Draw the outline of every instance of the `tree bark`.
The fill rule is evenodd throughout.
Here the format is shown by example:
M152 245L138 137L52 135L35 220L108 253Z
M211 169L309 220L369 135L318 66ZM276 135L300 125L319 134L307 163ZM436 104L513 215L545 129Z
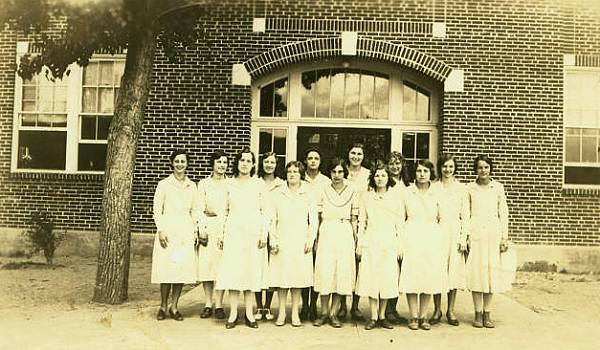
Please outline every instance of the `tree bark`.
M131 240L130 227L131 201L136 152L150 87L156 46L157 26L147 22L131 30L127 53L126 64L113 119L109 129L100 230L100 238L96 280L93 301L101 303L116 304L126 301L128 296L128 282L130 259L130 244Z

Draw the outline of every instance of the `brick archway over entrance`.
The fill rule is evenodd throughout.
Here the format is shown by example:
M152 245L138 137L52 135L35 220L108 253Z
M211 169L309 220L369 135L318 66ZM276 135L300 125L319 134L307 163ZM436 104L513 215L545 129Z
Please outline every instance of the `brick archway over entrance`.
M276 48L254 57L245 62L244 65L251 78L254 79L264 74L294 63L315 60L332 57L342 56L342 37L328 37L326 38L319 38L287 44ZM356 57L370 58L403 65L414 69L443 83L453 69L443 62L433 57L403 45L370 38L358 37L356 45Z

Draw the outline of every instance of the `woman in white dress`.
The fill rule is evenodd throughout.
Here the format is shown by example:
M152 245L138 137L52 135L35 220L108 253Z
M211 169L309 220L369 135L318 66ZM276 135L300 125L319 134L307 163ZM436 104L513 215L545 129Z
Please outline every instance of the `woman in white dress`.
M265 152L260 158L258 170L258 177L263 180L266 189L267 195L265 199L265 207L270 207L272 200L272 194L279 189L285 186L285 181L279 177L277 153L271 152ZM257 306L256 312L254 316L258 320L265 319L269 321L275 319L270 308L274 292L269 289L268 272L270 243L267 248L264 252L262 269L263 281L260 292L255 293L255 298ZM263 290L264 292L264 300L263 297Z
M347 180L350 181L361 196L369 190L369 183L370 171L363 166L364 158L365 157L364 152L365 146L361 143L355 143L350 146L347 153L348 159L348 173ZM353 292L352 301L352 305L350 311L351 318L356 321L363 321L364 317L358 307L360 300L360 296ZM341 305L338 314L339 319L344 320L347 314L346 297L341 297ZM360 262L357 259L355 263L356 264L355 271L358 271Z
M455 179L454 174L457 168L456 159L451 155L443 154L438 161L437 167L441 177L440 182L436 183L437 189L440 193L440 225L445 235L447 249L445 253L447 258L448 284L446 319L450 325L458 326L459 322L454 313L454 307L457 293L457 289L464 289L466 284L465 256L466 250L466 225L469 214L469 210L466 186ZM432 325L440 322L442 316L441 305L441 294L433 295L434 309L430 322Z
M372 169L369 185L372 190L362 195L362 203L358 220L359 224L357 250L356 252L361 261L357 280L356 293L361 296L369 298L370 312L370 319L365 326L366 331L379 326L386 329L392 329L393 327L390 321L386 319L385 312L388 299L398 297L399 260L399 237L398 233L404 221L402 217L404 213L399 192L391 190L394 184L385 163L379 161Z
M170 164L173 170L172 174L158 183L153 200L153 215L157 230L155 237L152 258L151 283L160 283L161 305L157 315L157 320L165 320L168 311L169 316L175 320L182 321L183 317L178 309L178 303L184 283L195 283L196 277L194 241L195 241L195 227L197 220L197 203L196 186L186 175L189 159L185 150L174 150L170 156ZM171 294L171 306L167 305Z
M226 179L225 175L229 165L229 159L223 151L214 151L210 158L210 163L213 170L210 176L198 182L198 196L199 238L201 243L199 247L198 276L198 282L202 283L205 292L206 300L205 306L200 315L201 318L210 318L213 313L213 300L215 304L214 316L218 319L225 319L225 314L223 308L223 290L215 290L214 286L222 259L222 250L218 248L217 242L222 233L224 223L226 190Z
M269 237L269 243L271 247L269 265L269 275L270 287L278 288L279 310L276 326L284 326L286 319L286 302L288 292L291 288L292 300L292 326L298 327L302 325L299 315L299 307L301 296L301 289L313 286L313 273L312 250L316 236L318 221L316 204L309 185L301 180L304 175L304 165L298 161L290 161L285 168L287 184L277 190L273 194L271 227Z
M306 166L306 174L304 178L305 182L309 185L315 198L319 196L324 187L330 186L331 182L330 178L322 174L320 170L322 156L320 152L317 148L310 148L305 152L304 163ZM302 289L302 308L300 314L301 321L307 319L313 322L316 320L317 314L317 305L318 293L315 292L313 287ZM311 254L314 268L315 256L315 245Z
M329 321L334 328L339 328L343 326L337 316L339 309L341 296L347 296L352 295L355 284L355 245L357 237L358 193L350 183L345 180L348 173L346 162L339 158L333 158L327 169L333 183L329 186L325 187L317 203L318 205L320 226L318 232L314 279L314 290L320 294L321 304L321 316L314 321L314 326L320 326ZM331 294L331 309L329 306L330 296Z
M264 204L265 192L264 183L259 179L253 176L255 164L255 156L248 148L244 148L234 159L233 168L234 178L226 179L226 195L224 237L218 240L218 244L223 250L223 258L217 278L216 288L222 290L228 290L231 309L228 320L225 325L227 329L235 328L237 321L237 311L239 293L243 291L245 307L245 320L247 327L258 328L253 312L253 294L261 290L263 283L263 275L264 251L267 244L267 223Z
M399 151L391 151L387 159L388 172L391 178L394 180L393 191L402 193L405 188L409 185L409 179L408 168L404 156ZM386 306L385 318L392 323L397 324L401 323L406 320L397 312L397 306L398 296L388 299ZM398 265L401 266L401 260Z
M439 218L439 194L432 185L435 175L434 165L428 160L418 160L415 169L415 182L406 189L403 194L403 203L405 208L406 220L401 233L400 246L403 253L403 258L399 286L400 292L406 294L411 318L407 326L412 330L420 329L430 330L427 314L432 294L438 294L446 291L446 282L447 274L444 251L445 243L444 236L438 222Z
M501 265L501 254L508 250L508 208L504 186L499 182L492 179L491 175L493 168L493 161L486 156L479 156L474 159L473 169L477 177L476 181L471 183L467 187L468 199L470 212L468 225L469 231L468 239L469 253L467 261L467 288L472 291L475 315L473 325L477 328L494 328L494 324L490 317L490 311L493 294L503 292L511 288L511 281L504 280Z

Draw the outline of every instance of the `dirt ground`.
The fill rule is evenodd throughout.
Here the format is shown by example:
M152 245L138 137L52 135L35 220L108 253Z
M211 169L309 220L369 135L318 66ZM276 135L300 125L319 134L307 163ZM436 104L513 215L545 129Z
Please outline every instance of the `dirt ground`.
M64 343L58 341L53 346L46 340L47 334L72 334L60 328L81 326L80 338L89 337L98 347L104 340L109 348L123 348L111 337L139 345L128 348L170 348L181 349L181 344L193 344L186 337L206 337L218 348L227 348L239 341L254 342L257 348L270 348L275 342L284 348L298 348L289 344L289 339L305 339L307 333L313 339L304 348L320 348L325 345L336 346L335 341L352 341L356 348L362 348L366 340L361 325L356 325L331 339L329 333L306 324L301 334L296 330L274 330L266 329L270 338L264 338L265 333L250 333L242 327L236 337L224 332L222 325L214 322L208 324L196 317L175 328L173 323L157 323L153 318L159 303L158 287L149 283L151 261L148 257L132 259L130 272L129 301L119 306L105 306L91 303L96 271L96 259L70 256L58 256L53 267L42 266L40 258L32 259L0 257L0 313L7 317L0 318L0 333L10 332L6 338L20 344L30 328L57 326L57 330L51 329L37 331L39 339L31 336L29 348L64 348ZM468 293L461 293L456 305L464 326L454 328L445 324L433 332L437 338L404 337L409 331L402 328L392 337L376 338L385 347L395 341L413 342L416 347L437 348L452 338L456 349L478 345L489 348L562 348L562 339L548 340L550 345L543 345L533 338L528 340L528 336L537 326L542 340L561 325L572 327L570 338L588 337L587 342L596 342L594 336L600 329L600 275L577 275L565 273L518 272L513 290L504 297L498 297L498 330L484 338L473 338L478 331L469 326L472 311ZM200 288L193 290L193 286L185 286L183 298L187 298L182 310L195 315L200 310L203 293ZM181 332L179 339L182 343L165 343L172 332ZM510 320L512 315L518 319L527 319L527 330ZM188 331L200 329L204 332L202 336ZM361 301L363 311L368 312L366 301ZM74 345L66 348L98 348ZM573 348L599 348L594 345ZM3 347L0 339L0 349L15 347ZM122 325L117 334L117 324ZM472 343L472 339L478 339L478 343ZM563 348L572 348L567 343ZM202 323L206 327L198 328ZM497 343L490 342L497 338Z

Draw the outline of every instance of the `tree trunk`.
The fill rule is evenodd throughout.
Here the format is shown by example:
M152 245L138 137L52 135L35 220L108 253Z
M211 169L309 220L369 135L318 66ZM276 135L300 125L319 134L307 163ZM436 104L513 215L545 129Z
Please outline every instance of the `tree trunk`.
M111 123L108 138L106 167L105 171L97 271L93 301L101 303L116 304L126 301L128 296L128 282L130 259L130 223L132 188L137 145L144 116L146 103L151 83L156 44L157 30L153 24L145 23L131 30L125 68L113 119Z

